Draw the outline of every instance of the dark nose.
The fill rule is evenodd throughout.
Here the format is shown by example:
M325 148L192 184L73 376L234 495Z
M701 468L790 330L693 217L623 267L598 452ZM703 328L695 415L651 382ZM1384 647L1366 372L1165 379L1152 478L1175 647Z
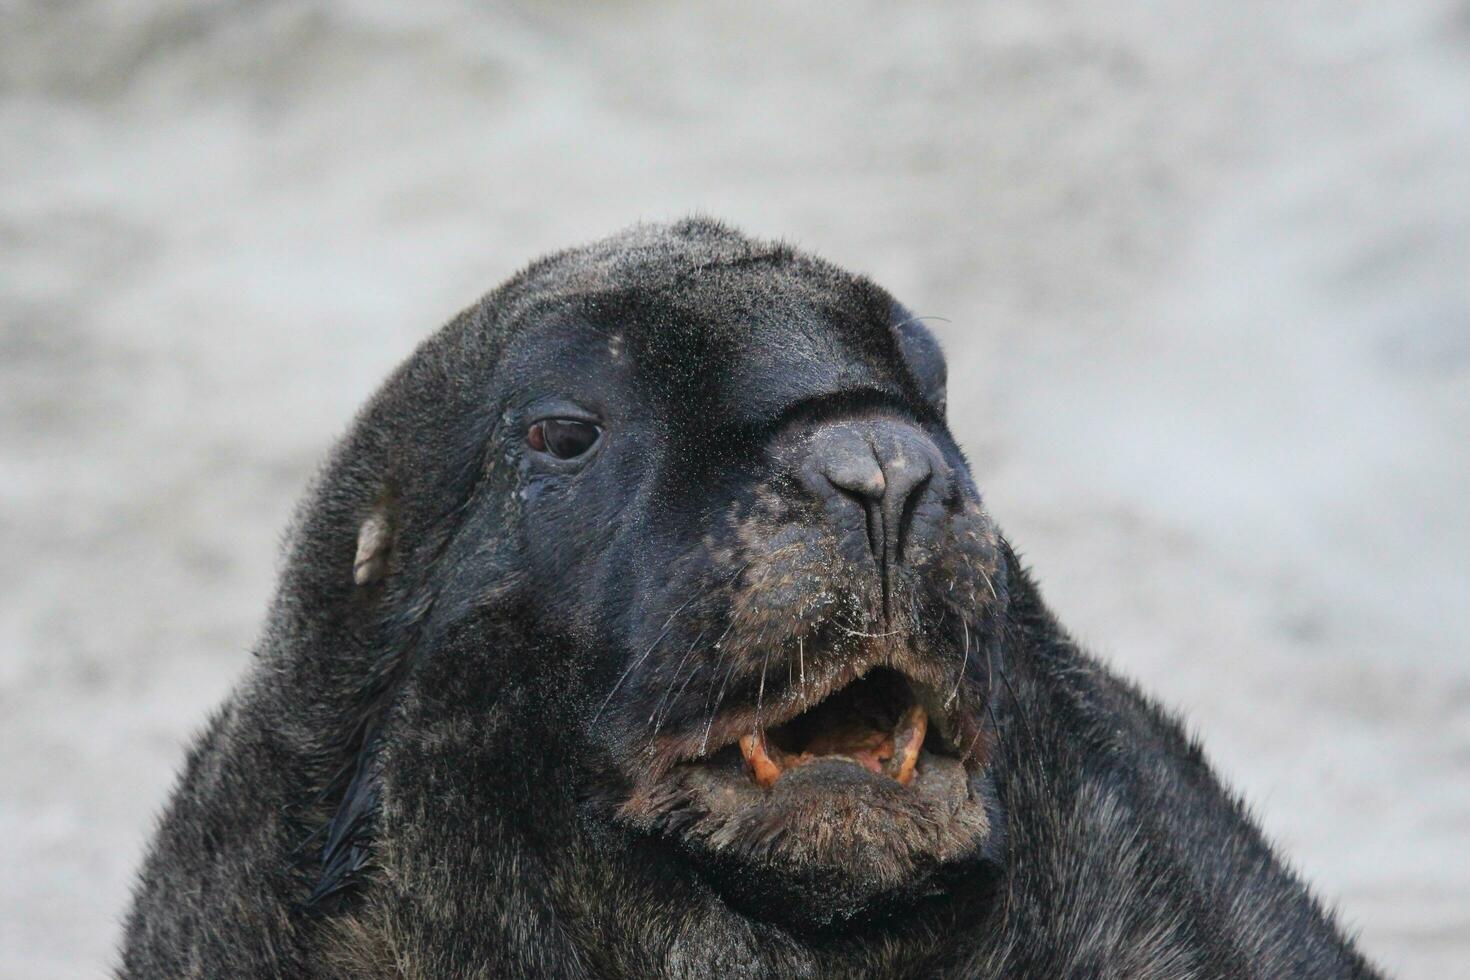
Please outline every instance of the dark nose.
M882 419L828 423L811 436L810 452L802 468L802 478L809 491L824 501L844 532L865 537L867 548L883 579L885 600L891 575L904 561L918 510L938 499L947 483L947 467L935 444L918 428L902 421Z

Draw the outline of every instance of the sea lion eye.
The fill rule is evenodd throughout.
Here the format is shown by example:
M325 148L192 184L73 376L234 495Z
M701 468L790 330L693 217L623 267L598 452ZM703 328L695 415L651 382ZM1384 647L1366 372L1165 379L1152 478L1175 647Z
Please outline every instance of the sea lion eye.
M557 459L570 459L586 454L597 442L601 433L601 428L592 423L577 419L563 418L553 418L539 421L533 424L527 432L527 442L534 451L546 453Z

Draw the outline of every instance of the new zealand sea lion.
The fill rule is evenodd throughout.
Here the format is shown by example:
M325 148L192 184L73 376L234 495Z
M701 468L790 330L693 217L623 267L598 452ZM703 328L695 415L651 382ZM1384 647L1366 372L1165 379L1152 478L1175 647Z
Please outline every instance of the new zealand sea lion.
M1320 906L1283 866L1174 720L1079 650L1054 619L988 513L944 418L944 358L925 328L876 285L793 250L700 220L636 230L536 262L429 339L367 404L299 512L285 569L254 666L196 743L141 875L123 952L123 977L1349 977L1374 975Z

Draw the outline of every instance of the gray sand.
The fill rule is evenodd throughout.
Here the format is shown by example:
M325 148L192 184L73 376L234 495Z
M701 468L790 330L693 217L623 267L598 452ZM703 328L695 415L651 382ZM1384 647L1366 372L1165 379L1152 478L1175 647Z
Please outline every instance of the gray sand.
M1266 828L1381 962L1404 977L1470 976L1470 11L1463 1L1142 0L927 4L552 4L487 12L453 3L207 3L155 0L51 3L0 2L0 607L0 975L27 978L97 976L110 962L133 868L189 737L244 667L270 591L281 529L312 468L357 406L415 341L536 253L646 219L704 210L872 274L934 323L952 358L952 416L994 512L1079 637L1186 714L1224 775L1253 802Z

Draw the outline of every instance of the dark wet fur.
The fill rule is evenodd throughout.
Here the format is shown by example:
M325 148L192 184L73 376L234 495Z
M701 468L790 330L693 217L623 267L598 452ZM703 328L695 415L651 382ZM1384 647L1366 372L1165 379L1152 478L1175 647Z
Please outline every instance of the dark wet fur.
M750 453L809 417L886 413L916 419L961 468L942 424L942 366L927 334L877 287L791 250L699 221L642 229L536 263L432 337L366 406L297 515L286 567L251 671L196 742L141 873L118 972L121 977L1365 977L1375 975L1321 907L1271 852L1240 802L1221 786L1177 721L1075 647L965 482L916 519L965 529L966 543L942 542L884 589L886 609L855 579L827 607L801 605L812 568L847 576L840 547L804 533L790 487L762 476L733 482L727 503L668 516L666 523L712 529L676 542L626 499L583 502L559 531L527 535L533 517L567 505L566 483L535 475L517 449L518 423L491 380L515 377L516 338L532 324L573 311L581 324L658 323L636 352L639 370L666 392L649 459L688 439L677 477L692 487L740 471ZM906 658L953 688L977 789L976 840L941 860L948 829L911 854L873 849L866 872L811 861L789 878L770 870L806 858L739 826L712 826L713 849L680 834L710 817L682 796L679 767L723 708L763 717L787 698L863 659ZM819 337L810 377L820 394L782 415L786 370L728 378L721 374L782 330L774 312L836 326L841 345ZM358 587L351 577L359 525L374 511L392 514L386 578ZM868 382L824 396L845 363L863 365ZM748 411L711 415L704 389L726 382L723 395ZM878 622L896 623L904 642L862 636ZM649 595L654 572L670 577L667 598ZM596 655L608 633L626 639L626 649ZM960 582L958 599L938 599L938 583Z

